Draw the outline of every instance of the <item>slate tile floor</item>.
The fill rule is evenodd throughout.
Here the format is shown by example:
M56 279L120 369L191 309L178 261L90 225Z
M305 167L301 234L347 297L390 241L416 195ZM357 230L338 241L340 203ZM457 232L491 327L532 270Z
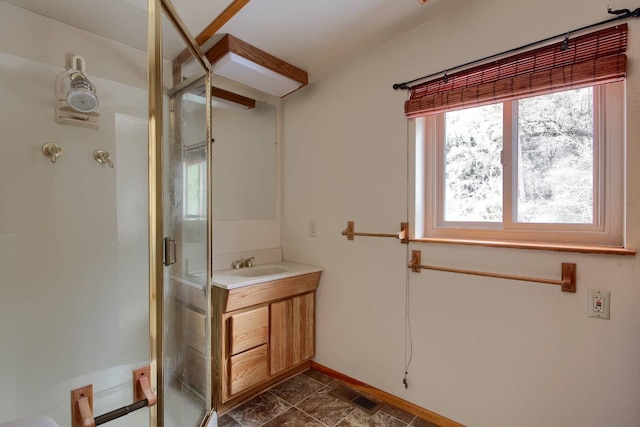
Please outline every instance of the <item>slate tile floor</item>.
M218 427L357 427L438 427L433 424L395 407L385 404L374 415L370 415L346 402L330 395L328 392L342 384L317 371L311 370L294 377L263 393L219 418Z

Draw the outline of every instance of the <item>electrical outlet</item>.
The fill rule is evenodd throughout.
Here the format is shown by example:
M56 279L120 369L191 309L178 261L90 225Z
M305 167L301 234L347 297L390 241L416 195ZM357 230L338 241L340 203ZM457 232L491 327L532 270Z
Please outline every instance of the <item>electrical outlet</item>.
M588 289L588 316L597 318L606 319L610 319L610 291L605 291L593 289Z
M317 230L316 221L314 220L310 220L308 226L308 233L309 237L316 237L317 235Z

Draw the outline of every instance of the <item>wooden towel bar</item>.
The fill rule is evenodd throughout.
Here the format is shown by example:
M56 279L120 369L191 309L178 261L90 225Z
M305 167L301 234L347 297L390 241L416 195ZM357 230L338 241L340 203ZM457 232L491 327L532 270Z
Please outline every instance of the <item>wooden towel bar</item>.
M348 221L346 229L342 231L342 235L347 236L347 240L354 240L354 236L382 237L399 238L401 243L408 244L409 242L409 222L401 222L401 232L391 234L375 233L354 232L355 225L354 221Z
M561 286L562 292L576 293L576 264L570 263L562 263L562 280L547 279L523 276L484 272L479 271L440 267L421 264L421 251L417 250L412 250L412 258L408 266L412 271L419 273L422 269L455 273L462 274L499 278L511 280L524 281L557 285Z

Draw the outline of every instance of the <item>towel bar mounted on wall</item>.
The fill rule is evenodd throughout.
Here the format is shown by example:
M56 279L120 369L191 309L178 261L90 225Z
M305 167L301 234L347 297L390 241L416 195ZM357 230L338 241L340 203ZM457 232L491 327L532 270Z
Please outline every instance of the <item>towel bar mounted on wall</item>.
M409 242L409 222L402 222L400 227L401 231L397 233L390 234L376 233L368 233L356 232L354 231L355 225L354 221L348 221L346 229L342 231L342 235L347 236L347 240L354 240L354 236L382 237L399 238L401 243L408 244Z
M71 427L94 427L109 422L142 408L155 405L157 401L157 397L151 388L150 381L150 366L148 365L133 371L133 389L134 403L109 412L94 418L93 413L93 388L92 384L76 389L71 391L71 408L72 422Z
M413 272L419 273L422 269L480 276L506 279L511 280L524 281L557 285L561 286L562 292L576 293L576 264L570 263L562 263L562 280L547 279L523 276L484 272L479 271L458 269L424 265L421 264L421 251L412 250L412 258L408 266Z

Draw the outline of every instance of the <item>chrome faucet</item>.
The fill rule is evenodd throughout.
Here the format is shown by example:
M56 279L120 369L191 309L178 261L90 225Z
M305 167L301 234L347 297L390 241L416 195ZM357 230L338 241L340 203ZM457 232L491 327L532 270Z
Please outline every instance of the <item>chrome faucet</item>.
M248 267L253 267L254 257L252 257L247 259L242 258L238 260L233 261L232 264L232 268L235 269L243 268Z

